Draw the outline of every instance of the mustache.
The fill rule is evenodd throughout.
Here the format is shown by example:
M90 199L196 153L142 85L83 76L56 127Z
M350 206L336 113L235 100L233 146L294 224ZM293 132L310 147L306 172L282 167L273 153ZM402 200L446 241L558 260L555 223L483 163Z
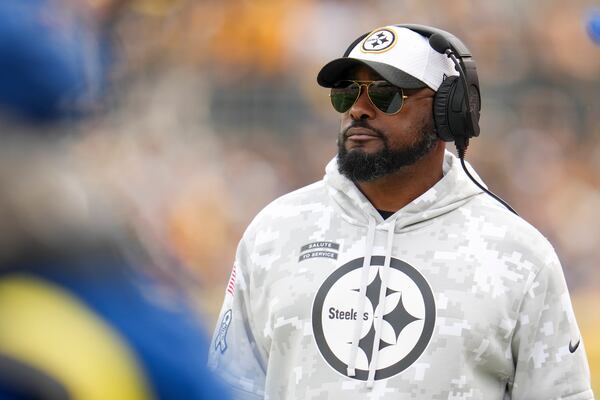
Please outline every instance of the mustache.
M345 139L349 138L348 137L348 131L352 128L361 128L368 129L372 131L379 137L385 140L385 136L382 131L373 127L365 120L362 119L360 120L351 121L353 122L341 132L341 136Z

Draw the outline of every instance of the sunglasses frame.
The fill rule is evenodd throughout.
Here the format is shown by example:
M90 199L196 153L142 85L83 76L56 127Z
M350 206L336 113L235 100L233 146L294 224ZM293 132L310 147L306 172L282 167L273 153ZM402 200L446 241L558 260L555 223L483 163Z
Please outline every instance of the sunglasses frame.
M338 82L348 82L358 84L359 88L358 94L355 99L351 106L345 111L341 112L336 110L337 112L344 113L349 111L356 103L362 94L362 89L365 85L368 100L376 109L387 115L394 115L399 113L402 109L408 96L404 94L404 90L401 88L391 84L384 80L377 80L365 81L345 79ZM380 109L373 101L370 96L369 91L369 87L374 84L380 82L384 82L398 89L402 97L402 103L399 109L392 113L388 113ZM331 99L332 95L330 91L329 96Z

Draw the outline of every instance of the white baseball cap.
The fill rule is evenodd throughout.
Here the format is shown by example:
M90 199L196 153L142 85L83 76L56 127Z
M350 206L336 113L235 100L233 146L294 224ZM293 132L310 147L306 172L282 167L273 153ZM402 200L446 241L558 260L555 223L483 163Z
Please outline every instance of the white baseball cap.
M322 87L332 87L339 81L347 78L347 74L350 68L359 65L364 65L372 69L386 80L396 86L403 88L418 88L429 87L436 92L446 77L459 75L454 66L453 62L445 55L437 52L430 46L427 38L407 28L390 25L376 29L346 51L347 56L333 60L324 66L318 74L317 81Z

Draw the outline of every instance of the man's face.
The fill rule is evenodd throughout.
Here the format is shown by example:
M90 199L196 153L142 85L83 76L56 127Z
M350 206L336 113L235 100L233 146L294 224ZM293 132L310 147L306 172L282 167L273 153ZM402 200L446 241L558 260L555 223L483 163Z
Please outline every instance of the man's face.
M363 86L360 96L353 106L341 116L341 128L338 139L338 168L341 173L353 181L371 181L393 173L405 166L412 165L432 150L438 141L434 126L432 111L432 103L435 92L429 88L404 90L404 94L408 96L400 112L393 115L385 114L371 103ZM367 67L359 66L351 72L347 79L362 81L383 80L380 76Z

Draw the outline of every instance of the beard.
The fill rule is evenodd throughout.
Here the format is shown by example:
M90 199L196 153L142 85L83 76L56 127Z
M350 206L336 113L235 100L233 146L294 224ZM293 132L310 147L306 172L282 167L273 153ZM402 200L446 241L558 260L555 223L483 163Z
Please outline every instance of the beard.
M396 172L406 166L412 165L429 153L437 145L438 138L432 121L423 123L417 139L411 144L400 148L391 148L388 137L380 131L369 126L366 122L361 120L354 123L348 128L340 133L338 141L338 154L337 159L338 171L352 181L365 182L372 181ZM362 127L370 129L378 134L383 144L383 148L375 153L370 154L357 147L349 151L345 146L345 132L351 127Z

